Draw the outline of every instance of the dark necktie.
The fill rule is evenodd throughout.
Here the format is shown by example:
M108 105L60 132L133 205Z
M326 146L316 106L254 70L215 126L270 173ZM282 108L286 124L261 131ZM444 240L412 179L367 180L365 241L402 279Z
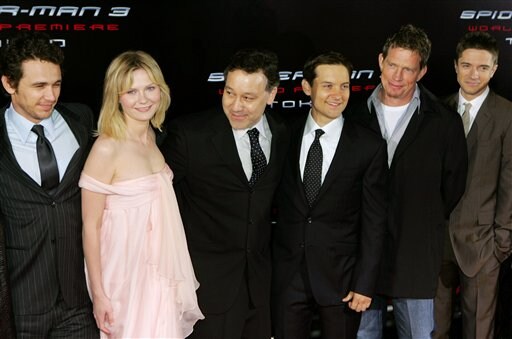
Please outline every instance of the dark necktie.
M47 191L49 191L56 187L59 183L59 173L57 163L53 149L50 143L44 134L44 130L42 125L35 125L31 128L33 132L38 135L38 138L36 144L37 153L40 171L41 179L41 187Z
M263 173L267 165L267 161L259 142L259 132L255 127L247 132L249 136L251 148L250 152L252 165L252 173L251 177L248 184L252 187Z
M319 139L325 132L321 129L317 129L315 132L315 138L309 149L305 165L303 177L303 183L307 200L311 207L316 198L320 189L321 185L322 166L323 158L323 154L321 145Z

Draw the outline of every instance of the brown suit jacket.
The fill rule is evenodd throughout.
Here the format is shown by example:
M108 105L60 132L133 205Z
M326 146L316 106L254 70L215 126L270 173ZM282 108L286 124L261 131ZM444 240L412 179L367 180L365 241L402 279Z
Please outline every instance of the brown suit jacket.
M469 166L465 193L450 216L449 229L449 234L456 259L463 273L470 277L475 276L484 264L493 254L501 263L512 253L512 103L491 91L483 103L467 136L467 142ZM448 98L446 102L453 109L457 108L458 92Z

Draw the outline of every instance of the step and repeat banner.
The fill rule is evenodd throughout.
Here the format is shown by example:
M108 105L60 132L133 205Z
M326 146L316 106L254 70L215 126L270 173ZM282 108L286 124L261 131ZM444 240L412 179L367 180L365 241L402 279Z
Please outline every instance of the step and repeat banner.
M432 40L432 53L427 73L422 82L437 95L444 96L458 89L453 64L455 46L459 38L467 31L487 31L495 36L500 46L499 68L491 83L495 91L512 100L512 1L494 0L465 1L461 0L398 1L390 0L242 0L140 1L118 0L88 1L17 1L3 0L0 6L0 48L9 43L9 36L21 30L45 31L65 51L64 78L61 101L75 101L87 103L98 113L100 107L104 73L112 58L126 50L145 50L157 59L171 88L172 102L169 115L186 114L220 104L223 85L223 70L231 55L239 48L256 47L271 49L280 57L281 83L273 108L290 114L309 109L309 99L301 92L302 66L309 56L320 51L335 50L343 53L351 60L355 68L352 75L352 101L368 96L379 82L378 55L386 38L404 24L411 23L424 29ZM8 100L2 96L2 105Z

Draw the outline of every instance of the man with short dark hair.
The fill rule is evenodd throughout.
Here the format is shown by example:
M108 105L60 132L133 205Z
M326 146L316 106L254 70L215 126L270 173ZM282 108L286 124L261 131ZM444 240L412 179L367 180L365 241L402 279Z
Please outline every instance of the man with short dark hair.
M222 100L222 108L183 117L169 122L169 137L161 149L174 174L174 184L187 239L189 251L200 286L197 292L199 305L206 318L196 324L190 338L216 339L270 338L270 286L271 264L270 259L271 209L275 189L280 179L282 166L288 142L286 129L266 107L274 101L279 81L277 56L272 52L250 49L237 52L225 70L225 84Z
M311 97L312 108L306 116L298 118L292 132L291 145L277 197L278 218L273 237L273 284L272 289L273 319L276 339L309 339L311 322L315 313L319 313L322 339L356 338L361 312L369 307L374 293L383 243L386 220L387 162L386 145L382 138L369 130L343 118L342 114L346 107L350 96L350 85L351 63L339 52L328 52L316 56L307 61L304 67L302 86L305 93Z
M61 66L64 57L60 48L50 42L48 36L35 32L18 32L1 51L0 65L2 86L9 95L12 102L0 111L0 222L5 230L7 261L16 329L18 338L37 337L95 338L100 335L94 320L85 280L82 240L81 200L78 180L92 142L93 115L89 108L81 104L58 104L62 83Z
M450 96L446 101L449 106L460 114L466 130L467 150L469 157L468 175L465 194L450 215L449 226L445 234L445 250L435 302L436 327L434 338L449 338L452 313L452 299L456 287L460 284L460 296L462 312L462 338L493 338L498 291L498 280L501 264L512 252L512 103L489 89L489 83L497 69L499 51L496 39L486 32L467 32L457 44L454 66L460 88L458 92Z
M463 127L459 116L445 108L432 93L418 83L426 73L432 43L423 30L412 25L405 25L388 38L378 58L382 81L367 101L353 111L353 118L372 129L387 141L389 173L389 212L387 232L381 267L381 272L376 291L392 300L397 331L400 338L428 339L434 329L434 314L433 305L442 256L445 221L464 192L467 166L467 155ZM363 313L359 334L360 338L382 338L382 314L384 310L380 308ZM374 333L369 333L372 321L378 324Z

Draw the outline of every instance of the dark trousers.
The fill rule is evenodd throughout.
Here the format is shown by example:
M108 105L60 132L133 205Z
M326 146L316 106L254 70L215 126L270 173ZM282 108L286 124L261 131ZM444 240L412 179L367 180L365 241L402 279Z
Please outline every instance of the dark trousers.
M254 307L250 299L246 280L244 278L233 306L226 313L218 314L212 314L204 313L205 319L199 321L195 324L193 332L187 339L270 339L270 307L267 305L260 307Z
M91 306L90 304L83 306L69 309L61 298L52 309L46 313L35 315L15 315L17 338L86 338L88 339L99 338L99 330L96 325Z
M321 334L323 339L335 339L356 338L361 317L361 313L354 312L344 304L329 306L322 306L317 304L313 295L306 270L304 267L296 273L291 282L284 290L278 293L273 301L273 321L276 339L310 339L311 325L314 315L318 313L320 320L320 326Z

